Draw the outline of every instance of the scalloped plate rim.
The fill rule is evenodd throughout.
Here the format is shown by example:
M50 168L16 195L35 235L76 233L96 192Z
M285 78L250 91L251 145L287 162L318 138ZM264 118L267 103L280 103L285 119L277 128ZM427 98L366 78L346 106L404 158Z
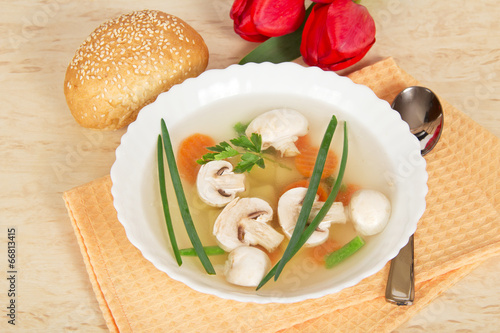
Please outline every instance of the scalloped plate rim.
M304 295L285 297L271 297L254 294L231 294L201 285L186 278L186 276L174 270L166 269L162 263L158 262L150 252L146 249L140 237L135 233L122 205L120 201L122 192L122 181L119 173L123 167L121 163L126 154L127 146L132 138L132 134L141 130L141 125L149 118L154 118L153 113L156 103L160 103L165 98L192 89L219 81L223 81L231 78L242 81L242 76L251 81L255 73L259 71L289 71L297 75L304 73L320 77L324 75L332 80L338 80L357 92L364 94L375 102L390 109L390 105L385 101L378 99L371 89L363 85L357 84L346 77L340 76L332 72L326 72L316 67L304 67L294 63L283 63L279 64L265 63L258 64L250 63L243 65L232 65L224 69L209 69L195 78L186 79L183 83L174 86L167 92L161 93L155 101L142 109L135 122L129 125L127 131L122 137L119 146L116 150L116 159L110 171L112 183L111 191L113 198L113 202L119 222L123 225L128 239L140 251L144 257L160 270L166 273L170 277L185 284L191 288L200 292L214 295L225 299L263 304L270 303L290 303L322 297L339 291L357 284L362 280L380 271L385 265L389 261L398 254L399 250L406 244L408 239L416 230L418 221L425 211L425 197L428 191L427 182L428 176L425 170L425 159L422 158L423 168L417 173L415 182L421 201L415 208L415 221L406 228L403 236L398 242L396 247L388 254L384 260L370 270L366 271L347 282L340 285ZM400 131L408 128L407 124L393 115L392 121L400 127ZM412 135L408 135L408 141L419 149L419 144L417 138L411 139Z

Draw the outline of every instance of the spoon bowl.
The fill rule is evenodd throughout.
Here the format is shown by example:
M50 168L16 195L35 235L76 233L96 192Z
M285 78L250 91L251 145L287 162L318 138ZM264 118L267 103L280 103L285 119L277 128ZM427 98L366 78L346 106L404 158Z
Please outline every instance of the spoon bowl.
M408 123L411 132L419 139L421 146L421 154L425 155L433 149L437 143L440 137L443 125L443 111L442 106L437 97L430 89L419 86L413 86L405 89L398 94L392 104L393 109L400 113L403 120Z

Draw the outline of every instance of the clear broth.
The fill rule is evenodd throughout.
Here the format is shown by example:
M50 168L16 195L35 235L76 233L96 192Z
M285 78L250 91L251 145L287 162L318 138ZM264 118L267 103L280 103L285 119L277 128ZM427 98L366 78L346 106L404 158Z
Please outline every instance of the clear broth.
M260 106L245 110L245 103L240 100L236 103L230 98L218 103L214 103L178 123L170 132L174 149L188 136L194 133L210 135L217 142L228 140L236 136L233 126L238 122L247 123L260 114L275 108L290 107L302 113L309 120L309 134L318 147L331 115L335 114L339 121L332 143L331 148L340 159L343 140L343 121L347 121L348 125L349 150L348 161L343 183L353 183L365 188L377 189L391 198L393 190L381 175L387 167L376 143L365 136L366 131L357 124L349 122L349 115L317 102L305 104L288 96L284 99L274 96L259 96ZM276 213L277 202L283 188L296 180L304 178L295 170L292 157L279 162L288 164L291 170L266 162L266 169L261 169L256 166L246 176L247 190L239 195L243 197L259 197L270 203ZM308 284L320 283L325 276L317 273L325 268L311 260L310 249L304 248L291 260L280 279L275 283L279 290L298 289L306 280ZM205 246L218 244L212 233L214 223L222 208L209 207L197 195L196 186L184 182L184 188L190 209L199 237ZM356 233L351 222L344 224L332 224L329 237L341 245L355 237ZM179 248L187 248L192 246L184 230L178 210L175 206L171 207ZM217 279L224 279L223 268L227 255L210 256L210 258L217 272ZM196 258L184 258L185 262L196 267L204 275L203 269ZM286 238L276 251L283 252L288 242ZM271 224L281 232L276 215ZM171 188L169 188L169 198L176 197ZM370 243L370 236L364 240ZM238 105L238 112L234 109Z

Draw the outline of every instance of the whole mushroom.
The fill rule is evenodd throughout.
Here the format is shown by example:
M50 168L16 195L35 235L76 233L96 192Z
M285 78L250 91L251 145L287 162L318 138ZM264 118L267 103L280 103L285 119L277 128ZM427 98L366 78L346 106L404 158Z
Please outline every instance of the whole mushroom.
M217 218L214 225L213 232L221 248L229 252L240 246L247 245L260 245L270 252L273 252L283 240L284 236L278 232L271 226L268 223L272 220L273 210L267 202L258 198L242 198L236 197L224 208Z
M271 262L267 254L263 251L257 248L249 246L240 246L231 251L225 263L224 273L227 281L230 283L242 286L251 287L256 287L260 282L270 268L271 266Z
M227 161L221 160L219 161L211 161L203 165L199 170L196 183L199 196L204 202L211 206L218 207L223 207L233 200L238 192L243 192L245 189L245 175L232 173L233 167L231 163Z
M299 137L308 134L308 121L302 114L292 109L283 108L281 109L275 109L264 113L255 118L248 126L245 133L248 137L253 133L261 134L262 140L262 149L264 150L273 146L276 150L280 151L282 156L289 157L298 155L299 151L294 143Z
M295 228L305 195L308 189L304 187L297 187L289 190L282 195L278 202L278 214L279 222L286 236L290 238ZM345 210L341 202L334 202L326 215L304 245L305 246L310 247L319 245L325 242L329 236L329 229L332 223L346 223L347 219L345 214ZM318 213L324 203L317 200L316 196L308 221L309 224Z
M382 193L378 191L369 189L363 189L355 192L352 196L348 207L349 214L352 221L357 232L363 235L367 236L376 234L382 231L388 223L391 213L391 204L388 198Z

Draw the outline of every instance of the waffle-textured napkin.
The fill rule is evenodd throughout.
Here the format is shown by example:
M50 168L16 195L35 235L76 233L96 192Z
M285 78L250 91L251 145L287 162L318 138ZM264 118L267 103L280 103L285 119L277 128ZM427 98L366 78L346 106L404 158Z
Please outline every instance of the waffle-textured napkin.
M500 226L499 219L500 197L500 142L497 138L441 99L445 110L445 125L440 141L434 150L426 156L429 179L426 211L419 223L415 238L416 301L411 307L399 307L385 302L384 295L389 263L382 271L343 291L317 299L290 304L260 304L236 302L197 292L159 271L129 242L113 207L110 176L104 177L64 193L64 198L91 282L110 331L133 332L156 331L203 332L273 332L277 331L296 332L342 332L391 331L407 320L445 290L489 257L500 254ZM401 69L389 58L349 75L353 81L369 86L380 98L391 101L401 89L419 83Z

